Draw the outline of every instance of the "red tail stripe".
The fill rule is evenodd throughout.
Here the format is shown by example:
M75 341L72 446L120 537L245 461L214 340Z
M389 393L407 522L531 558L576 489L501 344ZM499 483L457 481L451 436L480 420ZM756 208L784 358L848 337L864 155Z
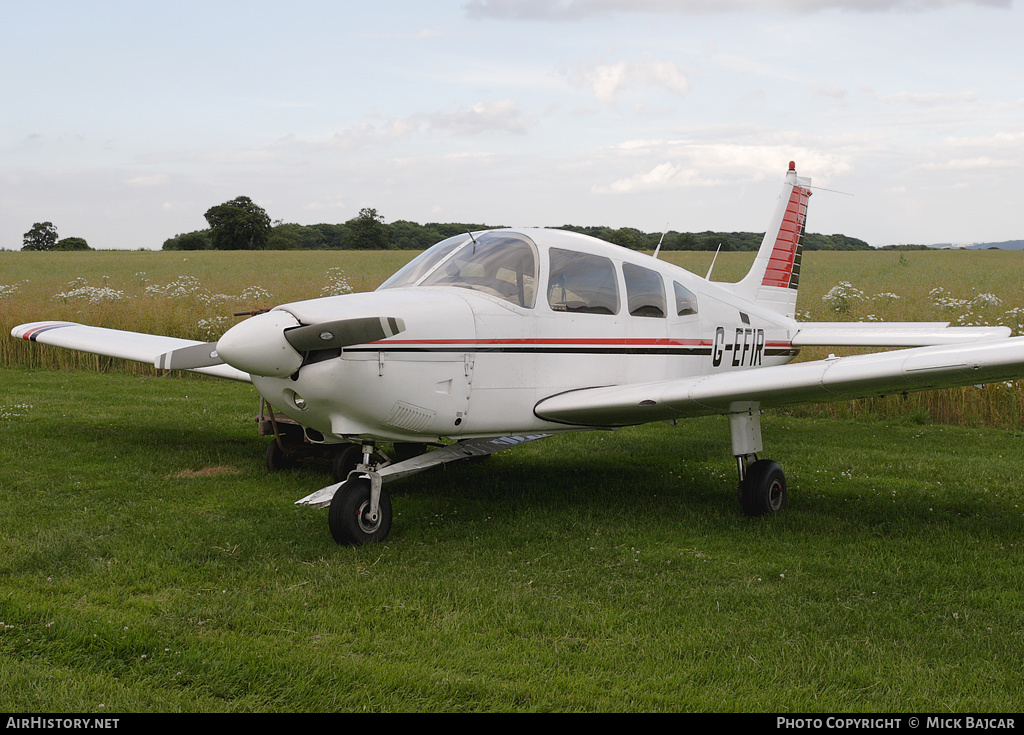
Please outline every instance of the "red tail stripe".
M789 287L802 232L806 218L807 202L811 191L802 187L793 187L789 201L762 281L763 286Z

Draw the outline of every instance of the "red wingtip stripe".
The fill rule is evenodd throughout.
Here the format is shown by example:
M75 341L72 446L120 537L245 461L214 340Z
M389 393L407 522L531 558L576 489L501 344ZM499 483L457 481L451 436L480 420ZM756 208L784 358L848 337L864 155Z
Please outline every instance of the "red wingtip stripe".
M41 325L32 329L28 330L21 335L24 340L35 341L40 334L55 329L71 325L67 323L50 323Z

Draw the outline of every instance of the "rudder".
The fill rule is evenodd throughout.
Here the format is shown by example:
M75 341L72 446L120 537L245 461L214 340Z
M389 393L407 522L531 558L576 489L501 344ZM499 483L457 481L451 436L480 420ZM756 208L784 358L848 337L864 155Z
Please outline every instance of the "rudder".
M810 179L797 177L795 165L792 161L770 225L767 230L751 269L743 279L734 285L735 292L739 295L791 318L795 317L795 308L800 274L803 235L805 231L808 200L811 194Z

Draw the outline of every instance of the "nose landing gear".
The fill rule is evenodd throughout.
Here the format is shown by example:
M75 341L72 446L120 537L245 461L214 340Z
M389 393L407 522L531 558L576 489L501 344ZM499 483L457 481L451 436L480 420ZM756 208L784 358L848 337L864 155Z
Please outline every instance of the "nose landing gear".
M330 502L328 517L329 529L334 540L339 544L361 545L383 541L390 532L393 516L390 498L373 463L374 445L368 444L362 446L362 462L356 466L338 488Z
M330 532L336 543L344 545L361 545L383 541L390 531L392 520L392 508L389 494L381 487L375 511L372 496L372 479L368 477L353 477L339 488L329 506L328 521Z

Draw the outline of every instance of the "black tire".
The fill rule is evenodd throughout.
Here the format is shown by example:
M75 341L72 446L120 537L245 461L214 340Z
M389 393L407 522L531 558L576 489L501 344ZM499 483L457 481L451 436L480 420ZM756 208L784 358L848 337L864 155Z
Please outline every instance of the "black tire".
M332 463L332 475L336 483L346 481L350 472L356 469L357 465L362 462L362 447L358 444L349 444L335 454Z
M346 482L339 488L331 502L328 516L330 532L336 543L343 545L361 545L383 541L389 533L392 522L392 508L389 494L382 487L380 496L378 518L374 523L363 517L369 508L371 485L369 478L361 477Z
M741 499L745 514L752 517L772 514L782 511L786 506L788 498L788 489L783 471L778 463L771 460L759 460L749 465L743 482Z
M424 453L428 450L428 445L423 443L395 442L393 446L394 447L395 461L403 461L420 455Z
M265 460L266 467L269 472L276 472L287 469L294 468L297 464L296 459L283 451L276 438L270 441L270 443L267 449Z

